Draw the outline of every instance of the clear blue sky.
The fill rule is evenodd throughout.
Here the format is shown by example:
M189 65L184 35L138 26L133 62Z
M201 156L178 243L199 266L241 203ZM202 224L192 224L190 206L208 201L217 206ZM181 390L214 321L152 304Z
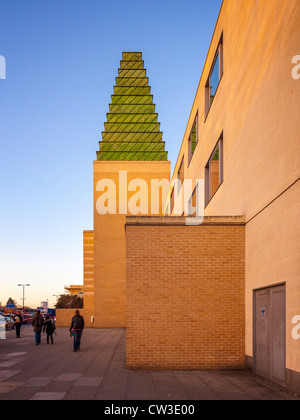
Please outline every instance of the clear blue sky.
M6 80L0 80L0 183L1 195L0 218L0 302L5 303L10 296L21 304L22 292L17 283L31 283L26 292L28 305L36 306L46 299L53 305L53 295L63 292L65 284L82 284L82 230L93 228L93 163L101 136L123 51L142 51L169 158L174 166L184 133L221 4L221 0L37 0L7 1L1 0L0 17L0 54L6 58Z

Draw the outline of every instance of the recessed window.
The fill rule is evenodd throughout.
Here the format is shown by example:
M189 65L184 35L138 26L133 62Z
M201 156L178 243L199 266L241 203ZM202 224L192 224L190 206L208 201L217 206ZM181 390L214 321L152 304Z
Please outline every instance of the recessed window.
M179 207L182 195L182 193L181 189L183 185L184 179L184 157L183 155L177 174L177 178L176 180L175 178L173 183L171 183L170 201L170 214L174 213L174 215L179 215L181 214L181 212L178 214L178 211L183 207Z
M174 190L174 186L173 188L170 195L170 214L172 214L174 207L175 203Z
M188 149L189 163L190 163L198 141L198 113L194 121L193 127L188 140Z
M210 87L210 105L211 105L214 99L218 85L219 85L220 77L220 69L219 71L220 64L219 53L218 53L216 58L215 61L210 78L209 89Z
M178 172L177 178L180 180L182 186L184 179L184 156L183 156Z
M205 200L206 206L216 192L223 181L223 137L221 136L211 155L209 160L205 168Z
M205 111L207 115L210 108L215 98L216 93L221 79L223 74L223 34L222 34L215 56L212 64L208 79L206 84L205 93Z
M194 217L196 216L197 198L198 190L197 186L196 186L193 192L189 201L188 209L189 211L189 217Z

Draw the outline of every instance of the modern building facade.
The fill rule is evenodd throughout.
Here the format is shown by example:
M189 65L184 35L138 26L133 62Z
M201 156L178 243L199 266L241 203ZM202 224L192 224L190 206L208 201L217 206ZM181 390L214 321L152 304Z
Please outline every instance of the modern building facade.
M204 218L201 224L189 225L186 218L193 213L185 209L177 214L176 192L172 187L153 204L150 192L154 181L170 180L170 168L140 53L124 53L94 169L94 230L84 232L84 312L93 318L95 327L127 327L127 367L229 369L246 367L266 378L300 393L300 213L300 144L298 137L300 130L300 80L295 75L293 59L299 52L300 26L300 6L298 0L238 1L224 0L211 42L171 181L192 180L193 186L188 208L192 209L198 201L204 201ZM111 180L116 202L109 200L109 183L103 184L103 180ZM197 187L197 180L203 180L204 192ZM136 184L137 179L144 180L145 190Z
M246 363L258 374L281 384L287 384L291 390L300 390L300 337L296 334L300 311L300 182L300 144L299 140L300 120L300 79L293 77L293 57L299 53L300 27L300 6L298 1L268 1L250 0L243 3L225 0L222 6L195 98L175 169L173 178L204 179L205 189L205 216L245 216L245 347Z

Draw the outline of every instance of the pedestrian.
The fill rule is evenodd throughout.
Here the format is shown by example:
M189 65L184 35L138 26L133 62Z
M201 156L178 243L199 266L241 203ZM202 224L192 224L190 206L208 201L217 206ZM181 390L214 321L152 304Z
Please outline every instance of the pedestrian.
M16 331L16 338L20 338L20 330L22 325L23 319L20 313L21 312L17 312L17 313L14 317L14 324Z
M44 324L43 331L44 333L46 330L47 338L47 344L49 344L49 338L51 339L51 343L53 346L53 334L56 328L55 324L53 320L50 316L51 315L47 314L46 317Z
M40 313L40 310L38 310L37 309L36 314L33 318L32 323L33 328L34 326L35 339L36 345L39 345L41 342L41 334L44 323L44 320Z
M76 352L80 350L81 338L84 327L85 321L84 323L84 319L80 314L79 310L75 310L75 316L73 316L70 329L70 333L74 332L73 333L74 339L73 351L75 351Z

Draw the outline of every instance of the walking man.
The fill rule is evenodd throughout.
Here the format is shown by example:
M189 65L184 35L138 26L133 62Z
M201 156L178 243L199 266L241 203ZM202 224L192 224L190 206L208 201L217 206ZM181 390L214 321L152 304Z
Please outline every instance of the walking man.
M43 331L44 333L46 330L47 336L47 344L49 344L49 338L51 339L51 343L53 346L53 334L56 328L53 319L49 316L51 315L47 314L46 317L44 324Z
M76 351L80 350L81 338L84 327L84 318L80 315L79 310L75 310L75 316L73 316L70 329L70 332L73 332L74 338L74 340L73 351L78 352Z
M14 324L16 331L16 338L20 338L20 330L22 325L22 321L23 321L21 314L18 311L14 318Z
M41 334L44 323L43 317L41 316L40 311L41 310L37 310L36 314L33 318L32 323L33 328L34 326L35 339L36 345L39 345L41 342Z

